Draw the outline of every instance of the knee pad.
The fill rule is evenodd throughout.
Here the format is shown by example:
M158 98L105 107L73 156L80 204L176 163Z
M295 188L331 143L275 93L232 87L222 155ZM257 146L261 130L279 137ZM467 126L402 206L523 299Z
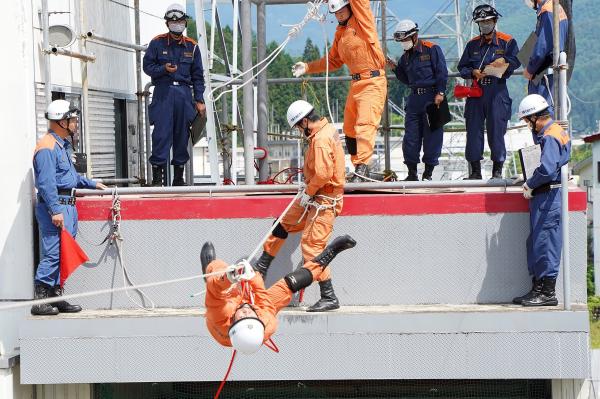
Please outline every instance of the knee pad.
M357 143L356 138L352 138L347 136L345 138L346 146L350 155L356 155L357 153Z
M285 239L288 237L288 233L283 227L281 224L282 223L278 223L272 233L273 235L274 236L281 239Z
M284 278L285 282L293 293L297 292L302 289L310 286L313 281L313 277L311 272L307 268L301 267L296 270L288 274Z

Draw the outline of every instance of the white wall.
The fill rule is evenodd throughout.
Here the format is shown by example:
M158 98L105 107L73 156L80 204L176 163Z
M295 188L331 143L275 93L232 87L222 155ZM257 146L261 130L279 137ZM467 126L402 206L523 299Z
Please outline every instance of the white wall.
M33 258L33 216L32 212L33 182L31 164L36 138L33 72L33 45L31 13L31 2L5 2L4 7L4 15L9 16L0 27L1 36L11 39L5 41L5 55L10 54L11 62L3 63L2 69L6 71L0 75L0 84L4 93L0 98L0 105L3 126L2 143L0 147L0 185L1 189L0 224L0 299L17 299L32 298ZM0 328L0 340L4 329Z

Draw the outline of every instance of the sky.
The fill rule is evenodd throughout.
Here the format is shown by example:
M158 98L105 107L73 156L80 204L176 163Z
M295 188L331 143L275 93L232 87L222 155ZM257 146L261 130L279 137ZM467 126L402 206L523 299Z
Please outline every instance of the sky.
M267 40L279 43L285 39L289 28L281 25L288 24L296 24L302 20L307 11L307 5L272 5L267 7ZM421 26L426 23L439 8L448 3L448 0L428 0L424 1L406 0L388 0L388 9L400 19L411 18ZM311 21L304 29L299 36L293 39L285 49L294 56L301 55L307 38L311 38L319 47L324 47L325 41L321 25L315 21ZM232 19L232 3L219 3L218 7L222 25L231 25ZM332 40L337 23L332 15L328 15L325 25L328 39ZM210 21L210 2L205 2L208 8L205 12L206 19ZM253 30L257 29L255 15L256 7L253 5ZM188 1L188 11L194 15L193 8L193 1Z

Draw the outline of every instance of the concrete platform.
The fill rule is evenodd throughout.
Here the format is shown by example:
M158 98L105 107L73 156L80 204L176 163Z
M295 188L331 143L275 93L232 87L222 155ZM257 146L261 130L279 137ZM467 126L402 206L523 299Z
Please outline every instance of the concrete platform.
M256 355L237 357L231 380L398 379L506 379L514 378L573 379L585 378L589 375L588 334L588 313L584 306L575 306L572 311L549 308L528 309L511 305L396 305L392 306L348 306L335 312L316 314L293 308L284 310L279 317L280 325L273 339L280 349L278 355L263 347ZM30 318L23 323L20 333L21 344L22 384L164 381L216 381L222 378L232 351L220 346L209 336L204 324L203 309L160 309L155 311L131 310L85 311L76 315ZM48 358L57 365L51 374L47 372Z

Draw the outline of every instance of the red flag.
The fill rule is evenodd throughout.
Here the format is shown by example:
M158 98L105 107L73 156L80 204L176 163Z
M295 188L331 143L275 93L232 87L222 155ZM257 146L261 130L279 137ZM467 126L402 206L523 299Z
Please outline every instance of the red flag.
M62 287L69 276L72 273L82 264L89 260L89 258L66 229L61 229L60 252L60 286Z

